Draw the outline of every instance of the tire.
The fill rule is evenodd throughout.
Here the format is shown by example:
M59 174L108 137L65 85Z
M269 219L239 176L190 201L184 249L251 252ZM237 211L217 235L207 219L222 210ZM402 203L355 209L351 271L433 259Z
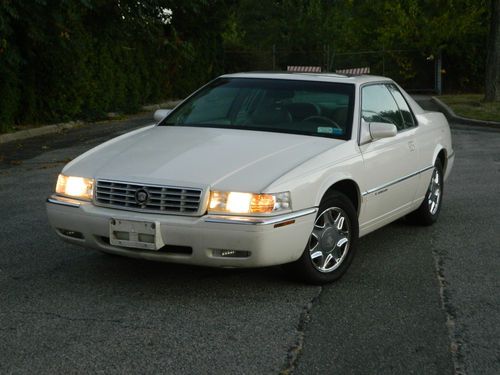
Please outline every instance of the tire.
M441 208L442 204L443 190L444 186L443 181L443 168L440 160L438 159L435 163L433 172L425 197L423 201L417 210L408 215L408 217L413 223L425 226L429 226L433 224L437 221Z
M319 285L332 282L338 279L346 272L354 257L359 230L357 213L351 201L343 194L339 192L333 192L325 196L320 204L316 220L307 245L302 255L297 261L283 266L286 271L293 277L309 283Z

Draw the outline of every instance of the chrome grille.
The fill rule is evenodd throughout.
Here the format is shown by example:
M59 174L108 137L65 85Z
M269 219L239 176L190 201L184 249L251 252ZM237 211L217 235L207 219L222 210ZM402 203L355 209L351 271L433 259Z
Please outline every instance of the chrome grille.
M161 213L175 213L189 215L197 214L200 207L202 194L202 190L198 189L168 186L151 185L103 180L98 180L94 197L94 201L96 205L112 207L113 208L137 211ZM147 192L149 198L144 202L139 202L136 198L136 194L138 190L143 190Z

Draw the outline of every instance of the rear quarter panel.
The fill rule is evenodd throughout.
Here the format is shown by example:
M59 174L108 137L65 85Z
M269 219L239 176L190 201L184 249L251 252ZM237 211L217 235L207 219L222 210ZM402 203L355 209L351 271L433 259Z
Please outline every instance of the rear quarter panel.
M452 166L453 159L448 159L453 153L451 134L448 123L444 115L438 112L423 112L416 115L418 121L419 127L416 134L419 151L420 164L422 168L429 167L434 165L439 153L444 149L445 157L445 162L443 166L445 173L445 179L449 176ZM432 168L426 172L422 174L417 191L416 200L421 200L424 196L428 186L432 173Z

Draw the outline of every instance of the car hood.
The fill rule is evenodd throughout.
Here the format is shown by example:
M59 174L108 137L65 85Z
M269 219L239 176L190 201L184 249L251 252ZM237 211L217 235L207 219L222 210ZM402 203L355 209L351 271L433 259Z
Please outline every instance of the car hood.
M168 126L150 126L111 140L85 153L67 165L62 172L68 175L133 182L205 188L214 188L222 190L260 192L278 178L300 164L326 150L345 142L328 138L268 132L227 129Z

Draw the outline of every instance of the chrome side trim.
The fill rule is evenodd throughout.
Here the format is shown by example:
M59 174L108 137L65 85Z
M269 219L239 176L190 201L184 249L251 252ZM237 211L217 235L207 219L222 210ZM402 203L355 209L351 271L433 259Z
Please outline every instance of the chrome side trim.
M371 194L380 190L384 189L401 182L405 180L413 177L417 175L433 168L435 166L431 165L413 173L395 180L375 188L374 188L362 193L362 196L367 196L365 195Z
M46 201L48 203L56 204L74 208L79 208L81 204L80 202L67 198L55 196L56 195L51 195L53 196L48 197Z
M278 224L287 221L296 219L307 215L314 214L318 211L318 208L314 207L282 215L273 217L250 217L240 216L218 215L209 215L203 220L208 223L231 224L256 225L269 225Z
M448 155L447 159L453 158L455 156L455 152L453 151L452 153Z

